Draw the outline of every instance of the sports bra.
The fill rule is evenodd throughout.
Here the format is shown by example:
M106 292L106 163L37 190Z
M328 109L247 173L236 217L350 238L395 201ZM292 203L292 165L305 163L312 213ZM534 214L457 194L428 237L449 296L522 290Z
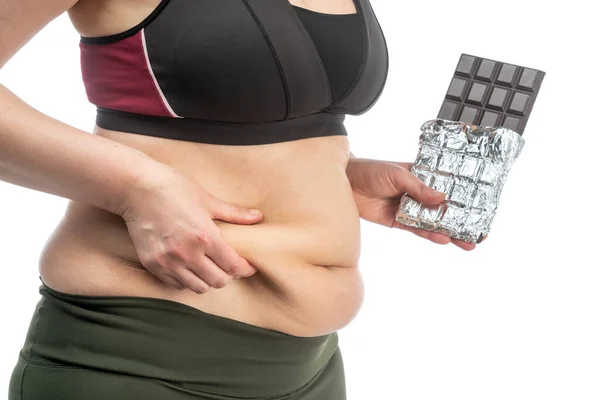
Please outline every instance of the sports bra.
M249 145L281 142L313 137L347 134L344 124L345 114L360 115L373 106L384 88L388 71L388 54L384 35L368 0L354 0L356 14L325 14L294 6L286 0L161 0L157 7L139 24L123 32L111 35L80 38L82 76L88 100L96 106L96 125L106 129L194 142L233 145Z

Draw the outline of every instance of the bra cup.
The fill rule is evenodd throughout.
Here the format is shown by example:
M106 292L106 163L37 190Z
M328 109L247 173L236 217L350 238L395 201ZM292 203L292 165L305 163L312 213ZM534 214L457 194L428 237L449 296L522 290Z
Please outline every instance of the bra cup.
M242 0L247 6L250 12L256 16L256 23L264 30L265 36L272 46L274 56L280 66L283 83L287 91L288 112L286 118L293 118L318 112L329 105L331 101L330 89L326 73L318 52L309 34L287 0L280 1L250 0Z
M159 16L145 29L148 57L158 84L175 113L186 118L231 122L246 122L251 123L281 120L286 117L286 96L277 64L260 28L241 0L172 0Z
M363 31L363 64L357 79L341 99L331 105L331 92L322 61L308 32L287 1L243 0L170 0L169 4L145 30L148 55L158 83L170 105L177 114L184 117L227 122L252 123L290 119L325 111L331 113L356 114L364 112L374 104L382 90L386 79L388 63L385 39L368 0L355 0ZM197 15L206 16L199 24ZM173 20L178 20L178 24L173 28Z
M383 32L368 0L356 0L354 4L358 3L357 11L364 16L361 20L363 24L364 52L364 61L360 72L352 87L338 100L333 104L323 110L330 113L341 113L355 115L359 115L364 113L370 109L376 102L384 88L387 78L389 63L388 51Z

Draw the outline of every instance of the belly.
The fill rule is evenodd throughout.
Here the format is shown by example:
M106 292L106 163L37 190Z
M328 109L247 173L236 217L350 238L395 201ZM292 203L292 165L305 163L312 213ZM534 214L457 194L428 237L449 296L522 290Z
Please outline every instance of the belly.
M259 271L251 277L234 280L224 288L211 290L201 295L187 290L180 291L164 284L147 271L140 262L123 220L118 216L88 205L71 201L61 222L47 242L40 258L40 274L45 283L56 290L76 294L156 297L183 303L206 312L299 336L314 336L332 332L348 324L358 312L363 300L363 288L358 266L360 251L360 225L358 213L345 172L348 153L347 136L330 136L256 146L228 146L204 144L102 130L96 130L98 134L139 149L155 159L171 166L195 181L214 196L236 205L261 209L265 218L255 225L239 225L215 220L227 242Z

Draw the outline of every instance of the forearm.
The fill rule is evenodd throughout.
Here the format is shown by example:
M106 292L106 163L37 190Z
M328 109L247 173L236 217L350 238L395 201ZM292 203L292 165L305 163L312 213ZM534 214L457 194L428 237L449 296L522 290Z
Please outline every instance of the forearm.
M4 86L0 86L0 180L20 186L89 204L117 214L129 187L152 165L158 164L153 159L136 149L99 136L82 131L54 119L36 110L21 100Z

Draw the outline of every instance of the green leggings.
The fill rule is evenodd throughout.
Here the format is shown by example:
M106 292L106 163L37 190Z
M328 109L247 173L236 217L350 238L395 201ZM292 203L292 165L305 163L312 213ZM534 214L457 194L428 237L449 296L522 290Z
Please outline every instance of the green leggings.
M298 337L204 312L180 303L161 299L121 296L83 296L60 293L42 284L40 291L42 297L37 306L10 381L9 400L233 400L346 400L343 360L338 345L338 333L315 337Z

